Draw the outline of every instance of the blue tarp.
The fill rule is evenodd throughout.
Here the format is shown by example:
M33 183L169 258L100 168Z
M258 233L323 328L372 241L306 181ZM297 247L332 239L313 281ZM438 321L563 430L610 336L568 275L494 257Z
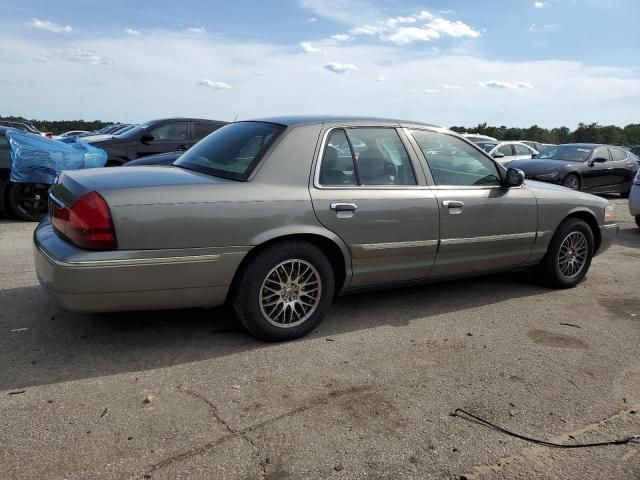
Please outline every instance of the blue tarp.
M11 154L12 162L10 178L12 182L22 182L52 184L59 173L64 170L95 168L105 166L107 159L107 153L103 150L92 146L74 137L66 138L62 140L53 140L48 138L10 128L5 131L11 147Z

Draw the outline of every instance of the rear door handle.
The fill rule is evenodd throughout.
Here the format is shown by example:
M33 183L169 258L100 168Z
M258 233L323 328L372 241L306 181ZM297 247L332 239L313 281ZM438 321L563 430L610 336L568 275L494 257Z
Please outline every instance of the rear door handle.
M442 206L443 206L450 209L458 208L462 208L464 207L464 203L460 201L450 200L446 200L442 202Z
M350 211L354 211L358 208L356 204L352 203L341 203L337 202L339 203L331 203L330 206L331 209L337 212Z

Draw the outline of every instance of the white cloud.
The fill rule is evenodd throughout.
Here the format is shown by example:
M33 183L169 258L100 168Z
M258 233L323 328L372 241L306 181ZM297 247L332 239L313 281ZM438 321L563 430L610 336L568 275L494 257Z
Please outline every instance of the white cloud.
M125 31L127 35L134 36L138 36L142 35L142 32L136 29L130 28L129 28Z
M350 40L352 38L350 35L346 34L334 34L336 35L332 35L330 38L336 41L342 42Z
M191 33L199 34L203 34L207 32L205 28L206 27L199 26L201 27L191 27L186 29L186 32Z
M439 92L437 89L425 88L426 89L422 89L422 93L429 94L435 94Z
M47 31L54 33L70 33L74 29L69 25L63 25L55 23L50 21L34 18L27 25L33 28L39 29Z
M71 49L55 52L49 56L50 59L69 62L92 65L108 65L113 63L111 59L99 55L94 51L78 48L74 49Z
M409 17L398 17L390 18L385 21L385 25L389 27L395 27L396 25L403 24L412 24L417 22L416 18L411 16L407 16Z
M386 82L387 80L387 78L385 76L379 75L376 79L377 82Z
M224 82L214 81L207 79L203 79L198 82L197 81L197 85L207 87L218 90L225 89L231 89L231 88L228 84Z
M417 15L416 16L418 19L423 20L430 19L434 17L434 15L429 12L425 10L423 10Z
M381 17L381 12L368 0L298 0L298 4L303 8L308 10L317 17L322 17L334 21L349 25L353 25L361 22L365 23Z
M349 32L353 35L374 35L379 34L385 31L386 27L366 24L361 26L352 28Z
M487 88L496 89L506 89L510 90L523 89L534 89L533 85L522 81L511 83L502 81L494 80L490 80L492 81L478 82L479 85Z
M463 90L463 87L462 87L458 85L450 84L446 84L446 83L442 85L443 88L449 90Z
M317 22L317 18L315 17L310 17L307 21L307 23L315 23Z
M455 38L465 37L474 38L480 37L480 33L461 21L457 21L453 22L442 18L436 18L430 22L425 26L429 29Z
M321 50L315 47L309 42L302 42L301 41L300 46L304 52L309 53L317 53L321 51Z
M323 66L323 68L332 72L339 74L346 74L357 70L356 66L352 64L344 64L336 62L329 62Z
M541 1L537 1L532 5L536 8L543 8L545 5L545 3Z
M414 27L403 27L391 34L382 36L381 39L401 45L408 44L417 41L429 41L440 37L440 33L434 30Z
M446 15L455 14L455 10L449 9L445 10L439 10L439 13L443 15Z

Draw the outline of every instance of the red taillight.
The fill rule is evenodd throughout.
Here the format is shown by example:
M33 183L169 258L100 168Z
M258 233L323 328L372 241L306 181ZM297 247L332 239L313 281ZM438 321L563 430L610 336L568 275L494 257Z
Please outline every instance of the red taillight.
M55 229L74 244L82 248L94 250L110 250L117 249L116 237L109 209L104 199L97 192L90 192L77 200L70 208L53 203L52 216L52 222Z

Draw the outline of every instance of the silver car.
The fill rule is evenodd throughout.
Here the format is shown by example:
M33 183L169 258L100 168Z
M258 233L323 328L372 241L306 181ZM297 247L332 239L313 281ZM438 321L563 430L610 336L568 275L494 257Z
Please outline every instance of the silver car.
M522 171L504 168L481 149L449 130L418 123L360 118L292 117L238 122L221 128L191 148L170 167L111 168L63 172L50 192L50 215L34 231L34 253L38 276L65 309L87 312L217 306L229 302L242 324L258 338L283 341L309 333L328 312L335 295L346 292L534 267L549 285L560 288L574 287L585 277L593 256L609 248L619 228L608 200L553 185L524 180Z
M481 142L475 142L478 146L484 150L499 163L505 165L514 160L528 160L533 158L533 156L538 154L539 152L528 145L524 143L516 141L483 141Z

